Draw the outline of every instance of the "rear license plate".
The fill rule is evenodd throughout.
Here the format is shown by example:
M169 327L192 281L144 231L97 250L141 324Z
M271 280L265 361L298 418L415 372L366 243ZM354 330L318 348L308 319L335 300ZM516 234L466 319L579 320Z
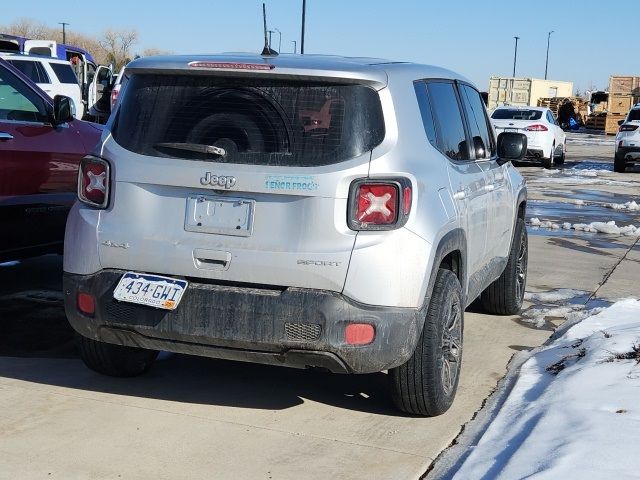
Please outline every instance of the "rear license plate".
M520 131L516 128L505 128L504 131L507 132L512 132L517 133Z
M190 195L187 199L187 206L184 227L186 231L247 237L252 234L254 205L256 201L242 198L217 197L202 195Z
M174 310L178 305L188 284L187 281L162 276L142 274L134 272L128 272L123 275L114 291L113 298L120 301L145 305L168 310Z

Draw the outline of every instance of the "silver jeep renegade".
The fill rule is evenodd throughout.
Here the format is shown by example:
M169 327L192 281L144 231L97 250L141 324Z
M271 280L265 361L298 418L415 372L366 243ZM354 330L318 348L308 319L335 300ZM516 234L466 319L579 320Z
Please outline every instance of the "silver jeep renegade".
M460 374L464 309L475 300L491 313L512 314L521 308L527 272L527 236L524 223L526 192L524 180L509 162L526 153L526 136L506 132L495 138L480 93L460 75L435 67L373 59L314 56L219 55L141 58L127 65L128 80L96 151L81 162L77 201L67 221L64 258L65 309L78 335L81 357L90 368L108 375L135 376L149 369L159 350L344 373L389 372L391 394L398 408L411 414L439 415L448 409L454 398Z

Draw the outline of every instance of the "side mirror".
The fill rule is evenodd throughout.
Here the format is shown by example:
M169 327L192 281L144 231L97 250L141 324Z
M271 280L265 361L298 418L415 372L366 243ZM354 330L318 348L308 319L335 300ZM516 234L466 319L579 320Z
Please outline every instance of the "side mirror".
M56 95L54 98L53 115L53 119L52 123L55 125L58 125L69 122L73 120L75 116L75 106L72 99L68 97L61 95Z
M499 134L497 141L498 157L505 161L516 160L520 160L524 158L527 152L527 138L525 134L510 132L504 132Z
M625 122L624 118L623 120L620 120L616 123L620 126Z

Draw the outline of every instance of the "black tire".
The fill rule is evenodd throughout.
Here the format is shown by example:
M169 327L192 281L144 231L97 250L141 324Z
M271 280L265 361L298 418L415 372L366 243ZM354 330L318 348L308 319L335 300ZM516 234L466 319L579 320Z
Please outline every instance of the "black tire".
M626 169L626 162L624 158L617 155L614 158L614 172L620 173L624 173Z
M481 300L484 310L491 314L510 315L518 313L522 306L526 284L528 256L528 237L524 221L518 218L516 223L514 236L507 264L500 277L485 289L481 295Z
M554 158L554 164L557 165L561 165L565 163L566 153L566 144L565 142L562 146L561 155L558 156Z
M77 343L81 358L87 367L101 374L118 377L131 377L140 375L148 370L158 355L158 351L112 344L100 342L77 334Z
M435 416L446 412L453 402L458 384L462 355L462 340L464 307L461 286L455 274L449 270L439 269L426 315L425 324L415 350L410 359L404 364L390 370L389 374L393 401L398 409L409 414L425 416Z
M554 157L555 147L555 143L552 147L550 154L548 158L544 157L543 157L541 161L543 168L548 169L552 167Z

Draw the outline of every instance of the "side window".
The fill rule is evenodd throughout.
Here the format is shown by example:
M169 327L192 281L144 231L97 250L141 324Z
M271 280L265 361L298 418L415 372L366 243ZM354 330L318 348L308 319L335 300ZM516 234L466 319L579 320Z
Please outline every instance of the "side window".
M428 95L426 84L421 81L416 81L414 84L417 99L426 135L429 141L434 147L438 148L437 144L436 133L431 106Z
M459 89L468 121L472 140L472 146L477 159L484 159L491 158L495 153L495 147L491 131L491 127L488 121L483 101L479 93L470 86L462 84Z
M433 114L436 121L437 131L437 148L450 158L456 160L467 160L470 158L468 144L461 113L457 96L452 82L429 81L427 84L427 92L433 108Z
M550 123L555 124L556 122L554 115L549 111L547 111L547 118Z
M5 68L0 65L0 120L4 120L28 122L48 122L48 117L45 102L21 80Z
M38 83L51 83L51 81L44 67L41 62L32 62L35 64L39 79L40 79Z
M49 63L50 66L54 72L56 76L61 83L70 84L77 84L78 80L74 72L69 64L57 63Z

